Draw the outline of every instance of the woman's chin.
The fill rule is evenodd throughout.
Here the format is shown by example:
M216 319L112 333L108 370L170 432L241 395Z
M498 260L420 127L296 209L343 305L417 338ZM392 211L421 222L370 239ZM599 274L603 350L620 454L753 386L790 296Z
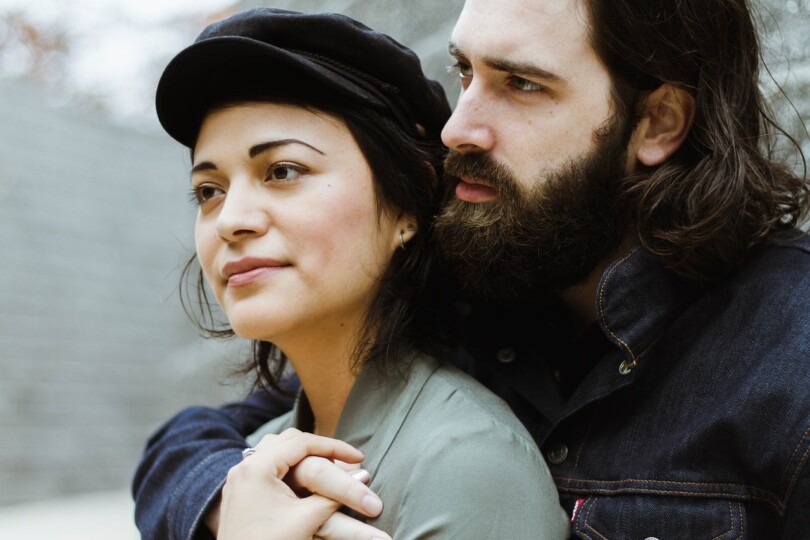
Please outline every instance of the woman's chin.
M278 333L273 331L275 329L275 325L264 323L259 324L255 317L248 320L230 320L231 327L238 337L249 340L273 341L273 337Z

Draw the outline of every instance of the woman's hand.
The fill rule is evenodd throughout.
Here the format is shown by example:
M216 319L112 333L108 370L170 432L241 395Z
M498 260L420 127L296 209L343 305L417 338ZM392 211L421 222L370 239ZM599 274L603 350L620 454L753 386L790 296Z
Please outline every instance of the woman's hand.
M278 435L267 435L256 447L256 452L230 470L223 490L219 518L217 540L310 540L317 537L329 540L389 539L388 535L374 528L336 512L344 504L367 515L377 515L382 505L377 496L362 483L369 478L365 471L355 470L353 475L339 467L333 460L338 460L350 464L359 464L364 457L362 453L344 442L289 429ZM300 497L285 482L285 476L304 497Z

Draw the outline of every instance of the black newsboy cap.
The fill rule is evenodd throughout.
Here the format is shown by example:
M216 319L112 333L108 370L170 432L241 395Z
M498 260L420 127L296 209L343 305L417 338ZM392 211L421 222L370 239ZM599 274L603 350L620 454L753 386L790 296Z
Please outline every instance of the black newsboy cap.
M306 14L270 8L256 8L239 13L205 28L192 45L177 54L164 70L157 89L156 104L158 118L166 131L185 146L192 147L205 114L214 105L239 96L239 85L273 84L274 93L289 91L291 99L303 91L309 95L334 96L334 100L375 109L392 118L411 133L423 133L429 137L437 137L451 112L444 91L438 83L426 78L416 55L393 39L341 14Z

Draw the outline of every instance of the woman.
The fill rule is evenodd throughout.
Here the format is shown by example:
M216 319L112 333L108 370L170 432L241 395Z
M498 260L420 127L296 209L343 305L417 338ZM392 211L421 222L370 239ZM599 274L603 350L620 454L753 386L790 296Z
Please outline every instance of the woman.
M271 9L255 9L211 25L167 66L156 93L158 116L167 132L192 150L191 192L199 207L195 236L197 255L203 273L234 333L255 343L251 363L263 385L276 386L285 359L293 366L303 386L294 410L261 429L266 435L228 477L218 524L208 521L220 539L313 538L336 507L318 494L301 498L282 482L287 472L308 454L355 465L365 458L359 477L371 475L367 515L375 515L380 496L387 507L369 524L398 538L565 538L568 528L549 474L531 437L504 403L457 369L441 362L442 298L432 269L431 222L439 201L442 150L438 135L450 111L439 85L426 79L412 51L344 16L326 14L308 15Z

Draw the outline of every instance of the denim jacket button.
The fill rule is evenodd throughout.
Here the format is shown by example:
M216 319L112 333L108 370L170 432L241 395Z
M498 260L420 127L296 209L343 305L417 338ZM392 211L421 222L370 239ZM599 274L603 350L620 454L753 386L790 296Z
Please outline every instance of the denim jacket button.
M507 364L513 362L517 356L515 350L511 348L503 348L498 350L496 354L498 361L502 363Z
M555 465L560 465L567 459L569 451L567 446L562 443L558 443L551 448L548 452L547 457L549 462Z
M658 538L652 537L648 537L643 540L658 540Z

